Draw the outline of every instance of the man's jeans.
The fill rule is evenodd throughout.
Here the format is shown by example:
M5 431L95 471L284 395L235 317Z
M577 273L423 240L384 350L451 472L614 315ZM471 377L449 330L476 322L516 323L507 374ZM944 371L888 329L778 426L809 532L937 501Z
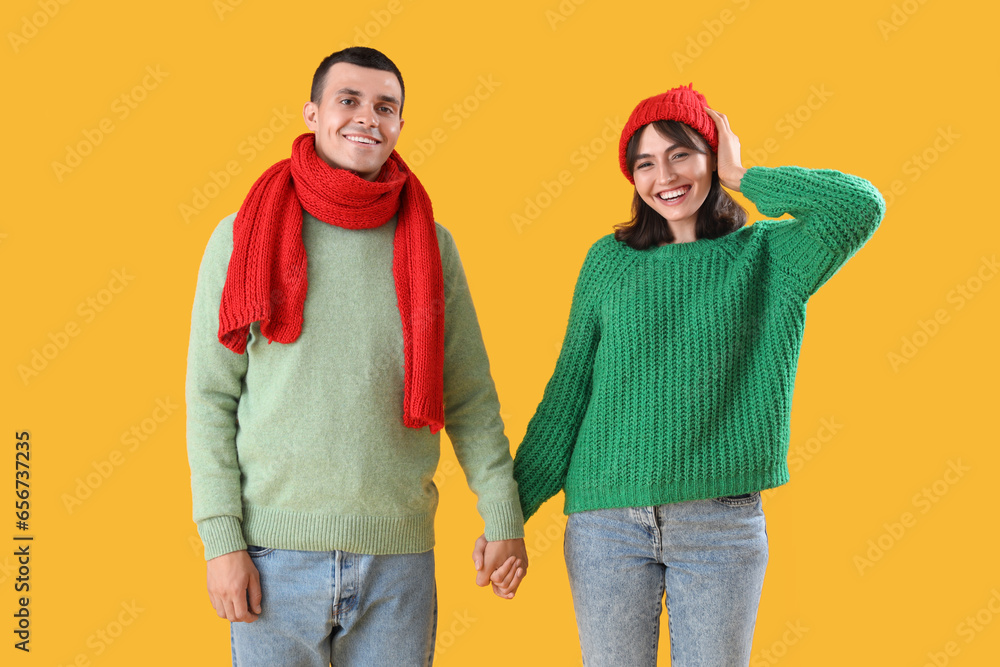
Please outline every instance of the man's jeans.
M748 495L665 504L660 506L587 511L570 514L567 522L564 548L585 666L590 667L655 667L662 602L666 592L672 667L745 667L749 664L751 644L768 556L766 526L759 492Z
M262 590L262 613L254 623L231 623L233 665L241 667L273 666L320 667L343 667L377 665L424 667L432 663L437 610L433 551L415 554L387 555L365 555L340 551L327 552L284 550L248 546L248 552L260 574Z

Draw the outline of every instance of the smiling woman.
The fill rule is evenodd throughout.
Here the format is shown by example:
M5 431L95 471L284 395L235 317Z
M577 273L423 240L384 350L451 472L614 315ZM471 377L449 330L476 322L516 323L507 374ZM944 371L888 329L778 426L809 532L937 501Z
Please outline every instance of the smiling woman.
M675 141L671 135L686 127L676 121L657 121L638 132L629 143L632 153L639 152L630 161L634 175L636 194L649 208L667 222L666 230L675 238L674 242L686 242L695 240L695 224L700 210L712 187L715 168L715 159L702 138L700 142L706 148L698 148L690 138L686 141ZM673 122L681 128L660 128L669 122ZM660 222L656 227L664 229Z
M619 141L620 167L635 187L632 220L592 245L574 291L567 331L555 369L516 455L514 471L525 519L560 490L565 490L565 556L585 664L654 667L663 599L668 607L672 665L747 665L768 556L768 540L760 492L789 481L787 458L793 385L808 299L871 237L885 212L884 199L867 180L832 170L741 165L739 143L725 116L708 108L704 97L688 85L642 101L629 117ZM740 191L768 216L793 213L797 218L744 225L747 214L722 187Z
M718 238L743 226L748 218L746 212L720 185L715 149L708 140L690 125L675 119L651 121L633 133L624 146L623 170L635 185L631 220L616 227L616 238L639 250L675 242L689 242L701 238ZM709 137L717 137L706 130Z

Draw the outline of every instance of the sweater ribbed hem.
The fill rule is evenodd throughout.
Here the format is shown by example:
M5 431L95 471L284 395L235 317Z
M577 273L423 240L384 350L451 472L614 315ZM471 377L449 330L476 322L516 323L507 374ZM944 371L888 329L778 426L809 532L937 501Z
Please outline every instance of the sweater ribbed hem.
M485 520L485 536L488 541L524 538L524 520L519 501L513 502L502 502L483 506L478 509Z
M325 515L250 506L244 506L243 532L247 543L257 546L291 550L322 551L342 550L355 553L377 555L426 552L434 547L433 512L403 516Z
M199 535L205 547L205 559L209 560L218 556L235 551L246 550L246 544L243 537L240 519L230 515L209 517L197 523Z
M735 476L702 480L694 482L673 482L637 487L616 487L606 486L584 489L567 486L564 513L569 514L582 511L626 507L640 507L750 493L783 485L790 480L786 463L767 470L751 472Z

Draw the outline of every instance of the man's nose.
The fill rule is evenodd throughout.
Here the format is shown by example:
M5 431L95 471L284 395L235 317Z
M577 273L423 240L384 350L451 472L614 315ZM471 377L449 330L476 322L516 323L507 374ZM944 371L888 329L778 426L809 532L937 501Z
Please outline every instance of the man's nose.
M355 122L367 126L373 127L378 125L378 117L373 108L367 105L359 104L355 113L354 118Z

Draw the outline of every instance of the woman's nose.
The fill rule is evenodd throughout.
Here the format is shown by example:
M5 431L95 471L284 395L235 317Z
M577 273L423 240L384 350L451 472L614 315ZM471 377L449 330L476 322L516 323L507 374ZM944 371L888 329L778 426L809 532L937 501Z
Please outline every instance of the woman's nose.
M674 179L676 175L675 174L668 164L664 163L658 167L658 171L657 178L659 182L667 183Z

